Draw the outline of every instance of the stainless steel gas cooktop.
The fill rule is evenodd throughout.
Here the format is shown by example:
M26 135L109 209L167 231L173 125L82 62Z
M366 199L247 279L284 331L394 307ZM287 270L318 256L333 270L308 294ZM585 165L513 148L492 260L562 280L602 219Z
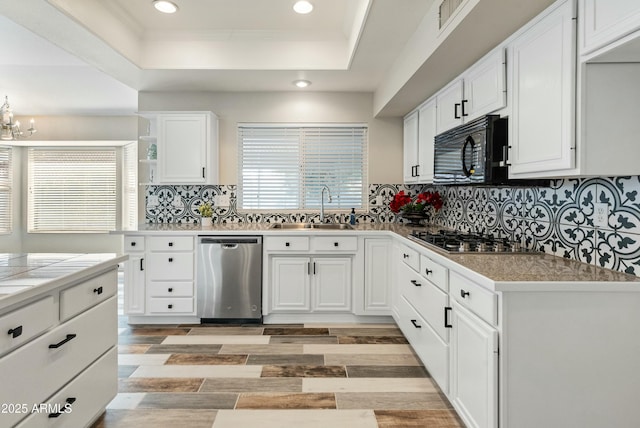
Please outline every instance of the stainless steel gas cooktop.
M518 242L509 241L508 239L497 238L490 235L475 234L444 230L440 230L437 232L430 232L415 230L409 234L408 238L425 245L449 253L530 253L534 251L524 247Z

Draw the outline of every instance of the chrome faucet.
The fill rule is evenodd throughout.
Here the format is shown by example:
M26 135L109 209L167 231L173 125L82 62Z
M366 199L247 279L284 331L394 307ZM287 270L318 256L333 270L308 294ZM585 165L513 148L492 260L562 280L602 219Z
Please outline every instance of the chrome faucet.
M331 203L332 201L331 193L329 188L327 187L329 186L324 185L321 192L321 198L320 219L320 223L324 223L324 196L325 190L327 191L328 195L328 202Z

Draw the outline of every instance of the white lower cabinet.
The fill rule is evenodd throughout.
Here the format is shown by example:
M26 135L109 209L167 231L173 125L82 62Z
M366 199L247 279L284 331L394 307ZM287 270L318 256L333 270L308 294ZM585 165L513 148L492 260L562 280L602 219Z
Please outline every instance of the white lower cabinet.
M460 416L468 427L479 428L488 428L497 427L498 393L498 333L496 329L486 323L453 300L451 315L451 388L449 397Z
M365 268L364 277L364 314L390 315L392 306L391 295L391 287L392 277L390 260L392 260L392 245L390 239L384 239L368 238L364 240L364 258L365 256L364 264Z
M272 312L351 312L351 257L282 257L276 256L271 258L271 293L272 297L271 308Z

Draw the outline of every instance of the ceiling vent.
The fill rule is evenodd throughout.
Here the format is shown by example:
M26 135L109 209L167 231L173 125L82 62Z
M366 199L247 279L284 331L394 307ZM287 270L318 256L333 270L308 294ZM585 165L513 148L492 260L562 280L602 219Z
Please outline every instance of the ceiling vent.
M454 16L454 13L463 2L463 0L443 0L439 8L439 29L442 29L450 18Z

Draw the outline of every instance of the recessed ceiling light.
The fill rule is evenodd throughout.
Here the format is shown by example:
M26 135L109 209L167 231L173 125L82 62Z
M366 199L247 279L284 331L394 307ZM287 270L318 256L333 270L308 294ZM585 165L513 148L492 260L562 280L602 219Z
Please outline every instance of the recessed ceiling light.
M294 11L300 14L306 14L310 13L313 9L314 7L312 3L306 0L300 0L295 3L293 7Z
M299 88L303 88L308 87L311 83L310 81L306 80L297 80L292 83Z
M169 14L174 13L178 10L178 6L174 3L170 1L162 0L154 0L153 2L153 6L160 12Z

